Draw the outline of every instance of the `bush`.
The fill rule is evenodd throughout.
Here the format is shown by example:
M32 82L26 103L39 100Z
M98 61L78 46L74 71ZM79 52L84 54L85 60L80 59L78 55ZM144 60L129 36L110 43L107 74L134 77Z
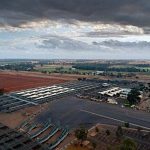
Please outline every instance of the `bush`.
M108 137L110 134L110 132L107 128L106 133Z
M6 92L5 91L4 88L0 89L0 95L2 95Z
M95 132L98 133L99 132L99 128L97 127L95 127Z
M124 125L126 128L129 128L130 124L127 122L125 122Z
M121 126L118 126L116 133L117 138L119 138L120 139L123 135L123 131Z
M120 150L136 150L137 149L137 145L136 144L133 140L128 138L129 139L125 139L121 145L120 148Z
M98 145L94 142L92 142L92 145L95 150L96 147Z
M87 139L88 130L84 129L86 128L81 128L76 130L75 131L75 135L77 139L83 141Z
M139 103L141 99L140 99L139 95L140 97L140 93L138 89L133 88L130 92L127 97L127 99L130 105L134 105Z

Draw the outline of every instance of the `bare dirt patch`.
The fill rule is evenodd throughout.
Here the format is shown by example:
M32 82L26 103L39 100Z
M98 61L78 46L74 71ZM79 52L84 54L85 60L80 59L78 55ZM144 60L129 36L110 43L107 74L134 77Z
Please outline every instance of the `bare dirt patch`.
M33 121L35 117L41 113L42 110L43 112L46 108L47 110L48 104L47 105L46 103L41 105L30 107L25 108L11 113L0 113L0 123L4 124L9 127L11 128L15 128L19 126L22 122L30 118L31 118Z
M67 81L70 81L71 79L64 78L52 76L48 77L41 76L37 74L32 74L23 72L19 73L13 72L1 72L0 75L0 88L4 88L5 91L9 92L21 90L31 88L43 86L56 84L63 83Z

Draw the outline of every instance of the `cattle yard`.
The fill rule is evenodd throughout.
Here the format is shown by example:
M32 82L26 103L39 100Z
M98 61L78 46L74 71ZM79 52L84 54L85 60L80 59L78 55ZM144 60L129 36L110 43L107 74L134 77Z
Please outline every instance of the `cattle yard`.
M63 83L44 86L39 87L30 89L17 91L8 93L1 96L0 97L0 112L3 113L11 113L19 110L25 107L31 107L41 105L48 102L59 99L66 96L73 95L79 92L80 92L97 88L99 88L101 84L99 83L92 82L88 81L84 80L86 81L72 81ZM29 137L31 141L34 141L39 144L45 145L49 150L53 149L59 145L67 136L69 133L69 128L67 127L61 126L59 122L57 123L52 123L50 118L45 123L41 123L34 121L33 117L30 116L18 126L17 125L16 129L23 134L23 133Z
M100 97L100 98L106 96L106 94L112 94L113 91L115 96L117 92L123 91L119 88L126 88L125 84L121 81L113 83L95 79L88 79L82 78L79 80L71 80L55 77L46 78L37 76L37 77L20 75L16 76L13 74L11 75L9 74L8 80L4 79L2 83L6 82L5 89L10 92L6 93L0 97L0 110L1 116L10 115L14 116L15 114L20 113L20 121L16 121L14 124L16 132L29 138L32 143L33 141L33 150L37 148L42 149L41 145L45 147L50 150L54 149L61 145L61 143L64 147L63 142L68 136L69 132L69 128L71 129L81 122L78 120L75 124L73 120L80 114L83 122L88 123L88 121L93 119L93 122L98 123L99 121L99 111L102 111L97 107L100 107L99 103L95 103L87 101L81 98L92 96L94 93L95 98ZM131 84L130 82L126 85L131 87L136 86L137 83L132 82ZM32 113L27 113L25 109L33 110L34 109L38 112ZM1 145L3 149L6 144L0 138ZM24 141L19 141L21 144L21 146L25 146ZM2 78L6 78L8 76L1 74ZM17 81L18 85L14 87L15 81ZM10 83L11 78L15 79ZM95 113L93 112L93 108L97 112ZM113 124L111 118L109 121ZM30 146L31 145L27 143L26 146ZM123 108L115 107L118 109L122 109ZM99 96L99 94L103 95L105 96ZM73 117L69 117L70 114ZM11 132L9 135L11 138ZM17 141L14 138L13 141ZM9 149L10 145L9 147L4 149ZM93 97L90 99L93 100ZM88 118L93 117L90 119ZM111 111L111 109L108 110Z
M69 131L67 127L62 127L60 123L55 124L51 122L51 121L50 117L46 122L42 123L33 122L32 120L25 120L18 128L19 131L27 134L30 139L37 142L38 143L43 145L43 143L48 150L54 149L57 145L58 145L66 138L69 133Z
M47 86L36 88L20 91L7 94L0 97L1 100L0 105L0 111L3 112L12 112L20 109L24 107L29 106L38 105L44 103L49 102L58 98L60 98L77 92L83 90L87 90L94 89L100 87L100 85L101 84L92 82L84 81L71 81L73 82L69 82L55 85L51 86Z
M35 141L32 141L29 137L24 135L24 134L21 133L16 131L16 130L11 129L6 126L2 124L0 124L0 149L3 150L13 150L18 149L25 150L29 149L27 150L45 150L47 149L42 146L42 145Z

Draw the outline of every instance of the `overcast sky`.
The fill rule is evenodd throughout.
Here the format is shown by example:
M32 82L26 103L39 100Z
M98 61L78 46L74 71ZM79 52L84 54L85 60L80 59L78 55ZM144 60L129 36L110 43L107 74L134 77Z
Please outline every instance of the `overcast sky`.
M52 59L56 58L83 59L150 59L150 0L0 0L0 58L31 58Z

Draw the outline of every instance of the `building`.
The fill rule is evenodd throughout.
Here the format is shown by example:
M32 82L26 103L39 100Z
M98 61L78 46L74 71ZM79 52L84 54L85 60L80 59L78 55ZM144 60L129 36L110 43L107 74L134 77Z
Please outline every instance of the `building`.
M107 83L103 83L102 86L105 87L109 87L111 85Z
M93 74L91 75L100 75L104 74L104 71L96 71L91 73Z
M113 88L100 92L98 92L102 95L106 95L110 97L116 96L116 95L121 93L122 91L122 89L118 87L113 87Z
M104 95L111 97L113 97L117 95L120 95L121 98L127 98L128 94L131 90L132 89L126 89L128 88L124 89L126 88L115 87L111 87L113 88L100 92L99 93L99 94Z
M126 99L127 99L127 97L129 93L131 90L132 89L125 88L121 90L123 91L120 93L120 97Z

